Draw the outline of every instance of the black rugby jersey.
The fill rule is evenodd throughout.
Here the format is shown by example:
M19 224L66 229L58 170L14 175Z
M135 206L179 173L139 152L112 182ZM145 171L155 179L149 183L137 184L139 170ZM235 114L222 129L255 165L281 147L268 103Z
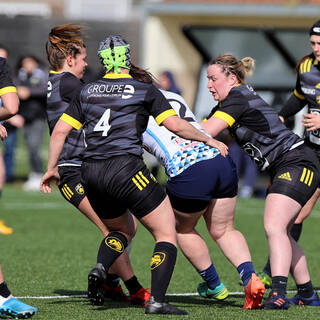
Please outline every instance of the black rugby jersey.
M308 113L314 113L320 115L320 64L314 56L315 55L311 54L303 61L302 61L298 67L298 71L296 85L294 92L294 95L303 102L308 105ZM306 131L305 136L310 142L320 146L320 130L315 130L310 132Z
M254 91L250 85L243 84L231 89L227 98L219 103L217 107L213 108L210 114L207 118L213 117L217 117L228 123L230 132L235 138L237 142L262 171L273 165L279 156L288 151L303 143L303 140L296 135L285 126L280 120L276 112Z
M9 69L6 59L0 57L0 97L5 94L11 92L17 92L16 88L9 73Z
M130 154L141 156L143 152L142 145L142 134L146 129L148 123L149 115L152 115L160 125L168 116L177 115L161 92L153 85L134 80L129 74L107 74L103 79L87 84L80 90L68 109L60 118L78 130L84 123L86 127L86 137L87 147L84 153L84 158L99 159L106 159L119 155Z
M82 86L81 81L71 73L67 72L59 73L51 70L49 74L46 110L49 128L51 134L57 121L63 113L68 107L78 88ZM83 131L72 130L67 137L61 154L59 159L58 166L69 165L75 165L80 166L82 162L82 153L85 147L84 140Z

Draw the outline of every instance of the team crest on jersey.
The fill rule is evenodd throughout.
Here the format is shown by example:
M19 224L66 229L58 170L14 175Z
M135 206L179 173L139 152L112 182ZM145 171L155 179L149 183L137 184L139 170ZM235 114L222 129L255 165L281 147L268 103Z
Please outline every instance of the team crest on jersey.
M82 185L82 184L79 183L75 188L76 192L81 195L85 194L84 193L84 189Z
M162 252L155 252L152 257L151 260L150 266L151 270L153 270L159 266L163 263L166 257L166 254Z
M284 173L278 176L279 179L283 179L285 180L292 181L292 179L290 173L291 172L288 172Z
M116 237L108 236L105 240L105 244L110 248L120 253L122 253L124 250L124 246L121 241L117 238Z

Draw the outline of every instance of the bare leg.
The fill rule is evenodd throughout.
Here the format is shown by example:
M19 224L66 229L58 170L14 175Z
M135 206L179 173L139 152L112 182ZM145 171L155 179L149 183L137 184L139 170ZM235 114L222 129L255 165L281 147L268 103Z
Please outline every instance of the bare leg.
M204 216L208 231L213 239L218 245L225 256L235 267L237 267L244 262L251 261L251 256L245 239L241 232L234 229L234 216L236 204L236 197L232 198L218 199L213 199Z
M180 247L184 255L197 270L205 270L212 264L209 251L207 246L205 242L198 232L195 229L195 225L196 226L199 219L201 217L205 210L196 213L188 214L183 213L175 210L176 222L176 226L178 241Z
M301 248L294 243L292 237L290 240L288 234L288 229L290 225L295 219L301 208L300 204L287 196L280 194L272 193L267 196L265 205L264 218L264 224L269 246L269 251L272 275L273 276L281 276L288 277L289 271L293 256L297 259L303 255ZM305 268L302 273L310 280L307 268Z

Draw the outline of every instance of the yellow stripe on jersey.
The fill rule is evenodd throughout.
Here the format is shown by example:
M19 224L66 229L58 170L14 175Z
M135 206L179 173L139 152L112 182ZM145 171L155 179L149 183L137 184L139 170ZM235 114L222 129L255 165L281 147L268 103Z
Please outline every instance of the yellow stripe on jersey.
M59 72L52 70L50 70L49 73L52 74L60 74L63 72Z
M216 117L225 121L230 127L235 123L235 119L233 117L226 113L221 111L216 111L213 115L212 117Z
M301 100L304 100L305 98L305 96L297 92L296 88L294 91L294 95Z
M166 119L171 116L175 116L177 115L175 111L173 110L175 109L171 109L167 110L158 115L155 119L155 120L159 126L165 119Z
M307 72L310 72L312 64L312 59L309 59L307 67Z
M140 185L135 178L132 178L132 180L136 186L137 186L140 191L144 190L143 189Z
M309 59L305 59L307 60L303 63L303 73L307 72L307 66Z
M60 118L63 121L70 125L74 128L78 130L82 127L82 124L77 120L73 118L67 114L63 113Z
M109 73L107 74L102 78L116 79L125 78L131 78L133 77L129 74L113 74Z
M1 89L0 90L0 96L4 95L4 94L13 92L17 92L17 91L16 87L12 86L7 86L9 87L5 87Z

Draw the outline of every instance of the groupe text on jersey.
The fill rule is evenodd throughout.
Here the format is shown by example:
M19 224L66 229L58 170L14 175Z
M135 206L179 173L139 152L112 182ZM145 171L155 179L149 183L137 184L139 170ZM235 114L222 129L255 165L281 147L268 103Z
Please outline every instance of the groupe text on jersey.
M116 156L128 154L141 156L143 152L142 145L142 135L146 128L149 120L149 115L153 116L159 125L167 118L176 114L161 92L153 85L134 80L129 74L108 74L104 78L86 85L78 91L70 106L60 118L73 127L79 130L84 124L86 136L86 148L84 154L84 159L107 159Z

